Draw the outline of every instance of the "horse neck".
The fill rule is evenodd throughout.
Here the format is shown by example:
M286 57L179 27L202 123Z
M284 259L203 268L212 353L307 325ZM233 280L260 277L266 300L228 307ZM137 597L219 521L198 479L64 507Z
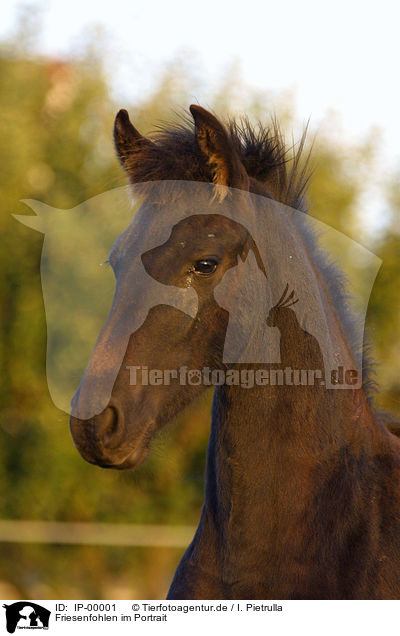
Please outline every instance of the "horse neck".
M219 541L224 575L228 581L236 579L238 571L258 570L257 564L265 560L267 551L272 562L279 554L296 552L293 537L303 545L308 544L310 528L303 527L306 514L315 509L316 502L332 497L328 487L332 482L332 477L340 475L334 486L343 492L331 505L333 520L340 517L346 489L360 488L353 473L359 474L352 461L361 462L371 456L377 433L362 391L314 389L307 387L241 388L224 386L217 389L214 396L212 424L207 461L205 510ZM330 416L331 409L335 409L335 415ZM346 477L347 462L350 468Z
M333 389L316 383L310 386L256 386L252 389L224 385L215 389L210 440L208 448L205 509L214 520L217 531L222 537L221 548L227 556L226 565L229 571L237 562L236 556L242 549L247 552L240 567L246 568L246 563L261 558L266 541L280 551L285 537L300 536L306 510L314 505L320 491L322 499L332 496L322 489L334 475L340 475L336 491L347 488L351 490L359 486L356 476L364 471L354 467L372 456L380 444L386 444L386 431L374 418L363 389ZM277 324L280 334L281 367L290 366L294 369L323 369L322 353L316 338L302 329L291 308L286 308L286 318ZM339 316L324 276L309 258L309 267L316 285L315 296L321 298L327 326L338 359L345 361L346 369L354 369L352 348L343 329L343 316ZM337 496L337 512L332 502L333 518L343 504ZM309 251L300 233L296 239L304 245L304 252ZM288 549L292 547L288 538Z
M375 422L363 388L358 389L344 388L328 389L315 378L315 384L295 386L287 384L280 386L269 385L250 388L223 385L217 388L214 395L212 423L212 434L218 442L217 446L234 465L242 465L244 480L251 474L252 459L257 456L268 457L270 467L275 459L280 465L284 455L292 461L304 460L309 465L313 458L318 462L322 454L334 453L339 445L370 438L379 428ZM328 385L328 375L325 375L323 354L317 339L301 327L293 309L289 307L281 310L276 326L280 334L280 364L267 365L270 369L283 371L287 368L306 371L317 370L321 372L324 380ZM327 316L327 323L335 333L335 349L339 360L346 360L347 369L357 369L353 360L352 347L343 333L342 320L329 296L325 282L316 270L315 275L324 300ZM256 372L258 365L245 365L248 371ZM254 470L260 470L260 476L264 472L261 465Z
M363 389L328 389L318 386L290 385L246 388L223 386L217 388L214 397L212 423L213 432L218 438L220 446L232 457L247 457L255 447L265 457L273 458L274 451L278 451L278 459L281 463L282 452L292 452L297 456L305 455L308 459L314 457L319 459L321 454L330 450L332 444L336 445L367 437L374 429L372 415ZM246 466L247 471L252 467Z
M233 516L238 527L248 524L256 528L255 516L264 525L266 516L288 521L296 518L293 510L304 510L315 490L312 484L320 479L321 467L330 472L340 456L348 451L356 457L371 453L371 448L382 432L373 417L363 389L327 389L323 386L256 386L250 389L224 385L215 390L213 406L211 434L208 453L206 501L218 520L220 527L234 526ZM304 360L303 369L315 369L312 351L309 361Z

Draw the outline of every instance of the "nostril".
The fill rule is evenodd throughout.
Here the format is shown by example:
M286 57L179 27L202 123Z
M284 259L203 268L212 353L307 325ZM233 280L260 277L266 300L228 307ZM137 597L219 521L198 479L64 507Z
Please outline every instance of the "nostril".
M113 406L107 407L101 416L101 425L98 431L98 435L101 440L104 447L110 449L118 447L120 445L124 431L123 418L121 413Z

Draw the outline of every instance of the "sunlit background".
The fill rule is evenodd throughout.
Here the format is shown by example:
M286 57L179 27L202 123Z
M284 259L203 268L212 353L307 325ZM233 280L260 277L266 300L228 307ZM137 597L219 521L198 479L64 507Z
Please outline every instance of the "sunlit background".
M150 458L137 472L113 473L85 464L72 445L66 416L51 404L45 377L46 328L39 273L42 236L15 222L10 215L28 212L20 199L37 198L55 207L69 208L126 181L113 150L112 125L117 108L127 107L137 128L146 133L165 120L175 120L192 101L209 107L222 116L245 113L253 120L268 121L276 113L291 145L310 117L309 140L314 142L314 175L309 194L313 215L369 247L383 262L370 302L368 324L381 390L378 405L400 415L400 219L400 129L398 76L400 11L394 2L324 2L284 0L274 3L248 2L125 2L118 0L109 3L50 0L25 4L2 0L0 28L0 75L1 265L0 412L1 455L0 468L0 598L155 598L165 596L177 563L198 520L202 499L205 450L209 429L209 394L156 439Z

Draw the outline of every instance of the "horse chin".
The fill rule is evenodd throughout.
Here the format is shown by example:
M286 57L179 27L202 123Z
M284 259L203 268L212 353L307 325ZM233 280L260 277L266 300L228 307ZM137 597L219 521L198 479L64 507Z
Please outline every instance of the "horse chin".
M142 448L136 449L133 451L120 463L118 461L114 462L109 459L105 462L94 462L99 466L103 468L111 468L117 470L127 470L136 468L140 466L144 461L148 453L148 447L144 447Z
M102 468L120 470L127 470L139 467L145 459L148 453L148 446L143 446L127 452L126 456L121 461L121 451L114 454L110 452L102 452L99 448L96 453L88 453L78 447L78 449L83 458L88 462Z

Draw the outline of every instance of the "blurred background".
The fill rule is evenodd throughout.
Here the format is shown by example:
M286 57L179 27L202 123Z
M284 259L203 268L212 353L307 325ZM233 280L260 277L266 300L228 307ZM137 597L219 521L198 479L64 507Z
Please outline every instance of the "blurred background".
M199 515L203 497L203 481L211 395L207 395L159 435L145 464L135 472L109 472L85 463L72 445L67 416L52 405L45 380L46 328L39 269L43 236L16 222L10 215L29 212L19 200L33 197L58 208L70 208L95 195L127 183L115 156L112 139L113 118L120 107L128 108L134 125L146 134L164 120L175 120L192 101L213 109L221 116L245 113L253 120L268 122L275 112L291 145L310 115L309 140L314 142L313 163L314 173L309 192L311 214L366 246L383 260L370 301L367 321L380 389L377 405L400 416L400 142L399 99L395 65L400 56L394 30L398 22L394 3L380 2L378 7L358 2L328 3L283 1L276 7L249 0L245 10L236 2L216 4L206 0L199 6L173 2L102 3L52 0L22 4L3 1L0 34L0 167L1 297L0 376L0 597L4 599L88 599L163 598Z

